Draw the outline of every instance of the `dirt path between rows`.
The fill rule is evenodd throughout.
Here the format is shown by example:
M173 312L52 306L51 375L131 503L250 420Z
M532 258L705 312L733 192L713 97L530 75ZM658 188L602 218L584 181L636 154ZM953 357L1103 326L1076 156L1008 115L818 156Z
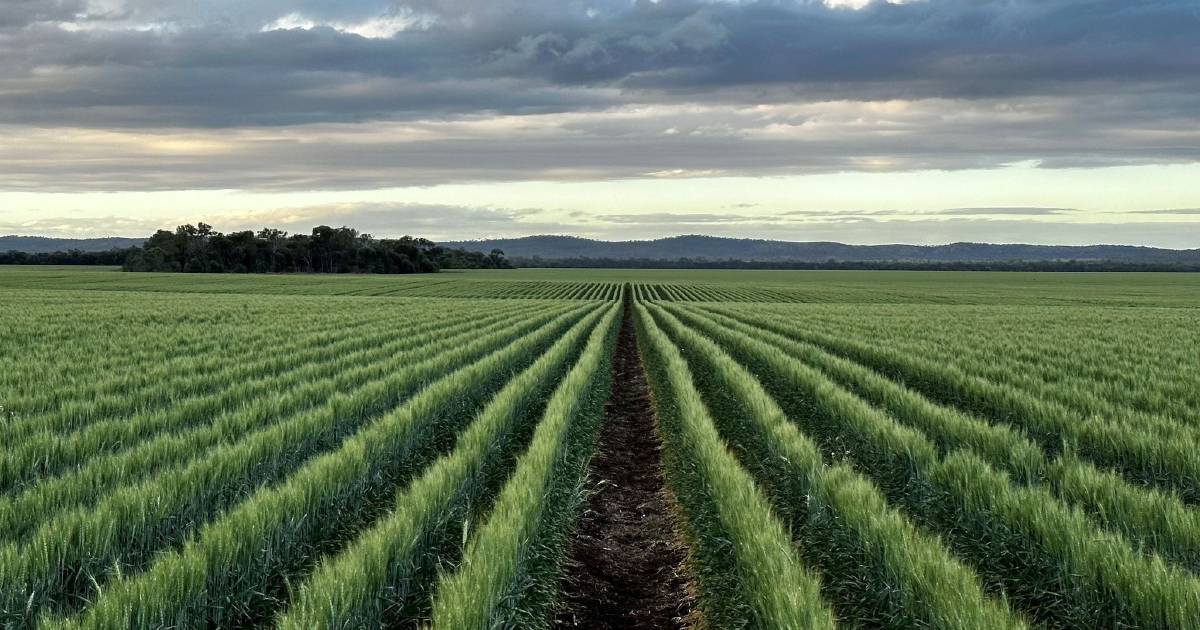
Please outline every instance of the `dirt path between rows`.
M606 405L604 423L589 474L588 485L590 492L571 542L568 569L563 586L565 606L554 621L557 628L617 629L684 628L693 604L684 570L686 551L678 541L674 512L664 484L660 453L662 446L656 432L649 389L637 346L632 301L626 293L622 327L619 334L613 368L613 392Z

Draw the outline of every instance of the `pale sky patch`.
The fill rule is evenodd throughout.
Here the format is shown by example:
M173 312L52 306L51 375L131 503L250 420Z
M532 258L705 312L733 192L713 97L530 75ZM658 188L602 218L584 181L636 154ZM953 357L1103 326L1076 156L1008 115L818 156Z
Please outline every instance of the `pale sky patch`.
M802 176L756 177L693 177L587 181L544 181L461 184L354 191L264 192L213 190L100 193L0 193L0 204L10 209L0 221L0 232L30 234L51 232L62 236L135 235L203 220L228 230L287 225L293 230L320 223L353 225L363 208L370 208L375 232L393 236L417 232L441 239L485 238L540 233L584 234L602 238L645 238L667 236L679 231L735 233L740 225L751 236L809 241L814 227L825 233L834 225L869 220L868 226L879 234L878 242L895 242L898 234L912 239L922 225L929 231L921 242L953 242L956 226L969 226L976 239L987 235L987 221L1010 230L1014 219L1027 225L1026 241L1040 243L1082 244L1103 236L1104 242L1189 248L1200 247L1200 212L1187 211L1193 181L1200 181L1200 165L1114 167L1103 169L1040 169L1029 163L999 169L879 173L851 172ZM444 222L444 213L417 215L414 208L470 208L505 220ZM1005 207L991 204L996 189L1012 190ZM874 242L859 229L847 232L855 242ZM1065 197L1080 202L1070 206L1056 203Z

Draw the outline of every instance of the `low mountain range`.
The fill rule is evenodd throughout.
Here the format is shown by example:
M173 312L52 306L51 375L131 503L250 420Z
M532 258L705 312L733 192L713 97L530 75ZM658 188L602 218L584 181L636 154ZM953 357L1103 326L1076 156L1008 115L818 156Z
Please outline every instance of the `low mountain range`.
M973 262L1060 261L1105 261L1135 263L1200 263L1200 250L1179 250L1123 245L1055 246L1019 244L957 243L931 246L898 244L878 245L851 245L833 242L797 242L690 235L639 241L605 241L567 236L544 235L519 238L445 242L446 246L486 252L497 248L514 260L583 258L625 260L643 259L660 260L698 259L773 262L791 261L798 262L854 261Z
M627 260L691 260L820 263L830 261L879 262L928 262L943 263L966 262L1076 261L1102 261L1141 264L1200 264L1200 249L1182 250L1122 245L1099 245L1077 246L1014 244L960 243L942 245L854 245L831 242L797 242L690 235L649 240L607 241L568 236L541 235L515 238L441 242L445 246L486 253L498 248L520 264L528 265L536 260L591 259ZM0 252L15 251L42 253L76 250L94 252L140 246L146 239L117 237L78 239L29 236L0 236Z
M140 246L145 242L145 238L108 237L81 239L43 237L39 236L22 236L10 235L0 237L0 252L17 251L32 253L50 253L63 251L76 250L88 252L96 252Z

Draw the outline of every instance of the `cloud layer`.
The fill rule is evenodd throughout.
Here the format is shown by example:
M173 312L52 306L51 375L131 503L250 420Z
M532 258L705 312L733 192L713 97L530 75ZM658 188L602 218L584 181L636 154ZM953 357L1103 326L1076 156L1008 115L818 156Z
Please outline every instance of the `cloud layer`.
M1129 93L1136 86L1194 96L1200 69L1199 12L1193 0L927 0L896 4L876 0L859 10L836 9L814 0L735 2L688 0L507 1L445 0L324 2L195 0L18 0L0 11L4 72L16 104L3 113L11 121L74 119L140 125L146 120L199 125L285 124L455 112L550 110L612 103L612 96L594 90L603 87L622 89L621 102L703 96L720 100L795 100L963 98Z
M703 176L839 171L979 168L1033 159L1048 167L1200 161L1200 11L1194 0L920 0L897 4L877 0L855 10L811 0L713 1L691 0L444 0L319 2L315 0L14 0L0 5L0 185L7 190L153 190L173 188L362 188L467 181Z

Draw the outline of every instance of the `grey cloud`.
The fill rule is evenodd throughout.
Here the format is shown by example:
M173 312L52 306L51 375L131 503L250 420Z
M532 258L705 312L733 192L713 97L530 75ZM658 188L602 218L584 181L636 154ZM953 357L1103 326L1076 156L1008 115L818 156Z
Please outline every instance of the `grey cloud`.
M21 234L63 237L85 237L97 235L127 235L134 237L147 235L164 226L152 219L122 217L110 215L98 217L53 216L17 221L7 221L0 218L0 234Z
M1184 80L1198 67L1196 29L1200 23L1194 3L1178 0L1131 4L1122 1L930 0L899 5L877 1L862 11L831 10L819 2L752 2L699 5L688 2L638 3L633 10L578 33L578 24L556 25L556 32L590 52L585 55L570 54L575 48L564 44L565 54L538 58L533 69L562 82L620 80L627 85L649 88L774 83L850 85L879 82L940 95L971 96L1023 93L1048 89L1058 82ZM713 33L704 46L649 46L645 44L697 21L698 15Z
M503 109L501 77L550 86L623 88L627 101L684 98L697 91L732 99L746 98L745 89L782 90L808 98L886 98L1018 96L1036 94L1123 94L1132 85L1155 86L1164 93L1194 94L1200 72L1200 17L1192 0L1158 0L1133 4L1116 0L931 0L896 5L878 1L859 11L835 10L813 1L707 2L676 0L657 2L424 2L242 2L207 0L200 2L128 2L118 24L167 24L174 28L138 31L125 28L70 32L42 24L0 37L0 69L18 98L7 114L13 121L80 118L89 106L127 107L129 121L142 120L147 108L164 110L157 118L231 125L265 118L267 93L295 101L277 122L290 123L361 116L382 117L407 110L394 101L421 103L419 83L433 79L480 83L479 88L424 105L426 115ZM257 32L270 19L297 12L319 20L355 21L399 10L433 17L432 25L373 40L331 28ZM371 105L305 96L315 80L350 85L374 77L401 78L411 82L402 98L382 96ZM96 97L94 88L116 78L121 97L115 105L102 89ZM248 77L271 77L261 91L247 90ZM176 98L163 103L169 84L163 76L175 77ZM34 73L44 67L55 67L58 81ZM45 21L65 15L42 8L36 11ZM208 99L183 87L190 84L207 90ZM51 5L25 0L17 7ZM213 109L210 116L196 115L193 109ZM552 101L529 106L563 107Z
M0 129L9 142L0 144L0 189L41 191L140 190L236 188L274 190L354 189L480 181L613 179L679 175L777 175L847 171L988 168L1025 160L1040 160L1043 165L1068 164L1085 158L1094 165L1194 161L1200 159L1200 132L1192 132L1193 142L1179 141L1187 132L1141 138L1115 121L1084 130L1076 116L1112 117L1104 107L1064 101L1009 120L986 102L975 113L959 102L913 103L900 113L881 115L873 122L851 104L833 104L805 113L822 123L813 130L787 124L788 110L771 117L751 108L744 116L724 107L707 107L694 114L686 107L627 113L615 109L579 114L521 112L521 116L433 121L416 120L397 125L301 125L277 128L186 130L92 134L77 131L43 132L14 125ZM431 84L424 97L433 102L465 86ZM288 107L284 96L272 96L262 107ZM575 95L562 92L559 102L568 109ZM513 95L534 94L512 83ZM1024 210L1005 209L991 214L1032 213ZM664 136L674 124L685 131Z
M761 221L761 218L732 214L686 213L660 213L624 214L608 214L596 215L596 218L606 222L617 224L631 224L652 225L656 224L687 225L738 223Z
M25 26L34 22L71 20L85 9L86 3L82 0L5 0L0 6L0 29Z
M184 188L324 189L520 179L623 178L670 174L786 174L841 171L986 168L1033 159L1049 169L1200 161L1200 17L1195 0L930 0L897 4L877 1L858 11L831 9L818 1L580 0L356 0L334 3L318 0L123 0L106 13L79 0L11 0L0 4L0 150L0 187L13 190L122 190ZM538 124L540 129L471 133L437 130L404 142L328 139L313 143L290 137L225 142L223 131L345 123L440 122L549 114L580 114ZM23 139L23 132L65 127L179 134L206 128L226 146L221 151L162 155L124 146L40 144ZM389 37L367 38L342 27L388 16L421 18L420 25ZM844 101L823 111L754 113L752 105L789 106ZM856 106L892 98L913 101L905 112L857 112ZM261 31L291 13L323 26Z
M328 208L315 207L305 209L306 213L314 217L334 218L348 225L360 226L361 230L371 232L395 233L408 230L424 233L430 228L457 230L472 226L485 230L498 226L506 226L518 221L524 212L517 210L468 207L448 205L404 204L373 203L369 204L353 204Z
M1174 215L1200 215L1200 208L1181 208L1179 209L1166 209L1146 210L1138 211L1138 213L1145 214Z
M490 235L521 235L565 230L565 226L556 222L535 219L540 209L511 209L435 204L398 203L353 203L310 206L252 213L248 215L218 216L213 223L219 230L252 229L264 226L278 227L294 232L306 232L318 224L345 225L383 237L406 235L415 235L436 240L457 238L466 233Z
M985 207L983 208L957 208L938 211L932 214L948 215L971 216L1012 215L1037 216L1070 214L1079 210L1067 208L1010 207Z

